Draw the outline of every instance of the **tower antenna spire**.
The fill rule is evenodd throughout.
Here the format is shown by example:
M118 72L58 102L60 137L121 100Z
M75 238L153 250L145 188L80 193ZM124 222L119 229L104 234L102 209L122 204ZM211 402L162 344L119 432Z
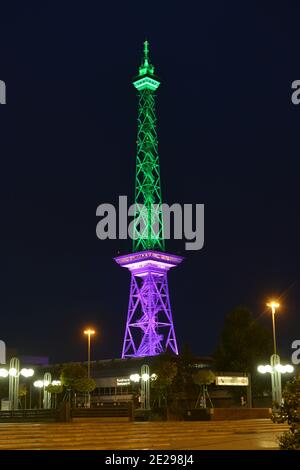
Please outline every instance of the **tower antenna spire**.
M144 51L143 49L144 54L142 62L142 64L139 68L139 74L140 76L145 75L153 75L154 73L154 66L150 63L149 56L149 41L147 40L145 40L143 44L144 44Z
M147 66L149 65L149 42L150 41L146 40L144 42L144 65Z

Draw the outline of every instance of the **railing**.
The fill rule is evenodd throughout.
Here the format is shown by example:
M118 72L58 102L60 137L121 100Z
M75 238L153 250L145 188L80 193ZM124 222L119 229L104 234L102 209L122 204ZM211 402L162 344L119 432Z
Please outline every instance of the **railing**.
M79 418L88 417L127 417L132 418L132 402L117 402L111 403L105 402L96 407L86 408L73 408L71 413L73 417L81 417Z
M24 422L28 421L32 422L49 421L55 421L57 414L55 409L27 409L25 410L18 410L0 411L0 422Z
M101 403L98 407L84 408L72 408L71 410L68 402L62 402L57 409L34 409L18 410L0 411L0 422L50 422L56 421L67 422L74 418L114 417L128 417L130 420L133 419L133 406L132 402L119 402Z

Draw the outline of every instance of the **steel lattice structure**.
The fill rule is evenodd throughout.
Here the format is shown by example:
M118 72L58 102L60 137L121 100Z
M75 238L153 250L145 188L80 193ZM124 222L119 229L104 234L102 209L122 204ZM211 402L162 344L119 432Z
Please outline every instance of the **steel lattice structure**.
M155 92L160 84L159 80L154 74L154 67L149 62L149 48L148 41L144 42L144 59L142 64L139 69L139 74L137 78L133 83L139 94L138 121L137 146L136 167L135 198L136 211L134 220L133 251L139 251L147 249L153 249L164 250L165 246L163 235L163 224L161 208L162 201L161 194L160 172L156 123L155 100Z
M155 93L160 83L158 79L154 74L154 68L149 61L149 45L145 40L143 62L139 69L139 74L133 83L139 94L138 126L136 168L135 201L136 207L133 227L133 253L115 258L118 264L129 269L131 273L131 282L129 303L126 327L122 353L122 358L131 357L153 356L169 350L178 355L178 350L173 322L168 289L167 271L181 263L183 257L165 253L165 243L163 233L163 220L161 206L162 202L155 106Z

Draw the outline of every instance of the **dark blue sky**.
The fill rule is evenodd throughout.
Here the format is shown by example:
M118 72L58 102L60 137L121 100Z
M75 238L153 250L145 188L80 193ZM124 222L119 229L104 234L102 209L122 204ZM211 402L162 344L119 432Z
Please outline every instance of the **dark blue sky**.
M129 288L129 274L114 263L112 258L131 249L130 241L99 241L95 234L97 206L103 202L115 202L120 194L133 198L134 184L137 99L131 80L138 69L144 38L150 41L152 61L162 82L157 101L163 198L165 202L205 203L205 246L200 252L184 252L183 242L168 243L168 250L183 253L187 260L169 275L173 313L179 347L188 341L195 353L209 355L215 347L226 313L237 305L246 305L271 329L271 319L265 308L266 299L273 294L281 297L283 306L277 322L279 347L288 356L291 342L300 337L299 196L299 162L300 108L291 103L291 82L300 78L299 2L224 1L202 2L154 1L150 4L139 2L80 2L76 1L10 2L1 6L0 29L0 79L6 81L8 105L0 107L1 165L0 202L1 206L0 291L1 338L21 353L47 355L54 361L85 358L85 340L80 333L84 325L93 324L99 332L95 341L94 358L120 357L126 317Z

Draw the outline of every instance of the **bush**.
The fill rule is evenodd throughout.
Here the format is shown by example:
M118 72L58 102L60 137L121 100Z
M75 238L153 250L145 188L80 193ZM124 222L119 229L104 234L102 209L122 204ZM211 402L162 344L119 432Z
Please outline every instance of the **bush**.
M298 433L294 433L290 430L284 433L279 439L279 445L281 450L299 450L300 448L300 435L299 428L297 432Z
M287 383L283 393L283 403L278 412L272 414L272 418L273 422L281 423L286 422L290 425L290 430L284 433L279 439L279 445L281 450L300 450L300 373L298 376Z

